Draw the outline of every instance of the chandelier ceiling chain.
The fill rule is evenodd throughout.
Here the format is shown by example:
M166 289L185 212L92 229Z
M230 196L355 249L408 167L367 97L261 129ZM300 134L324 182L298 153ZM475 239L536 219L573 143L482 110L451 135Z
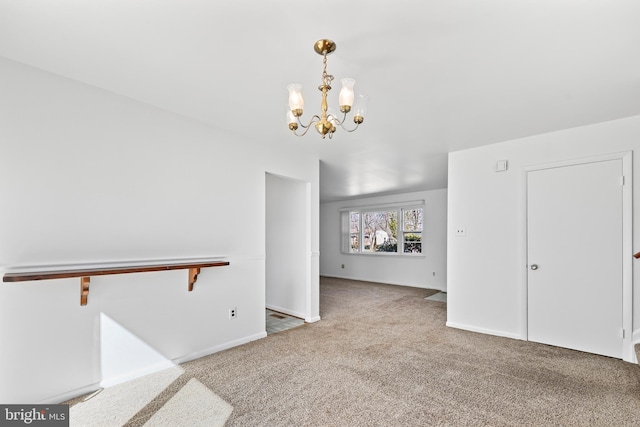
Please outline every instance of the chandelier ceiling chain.
M334 79L334 75L328 75L327 70L327 53L325 53L323 57L323 66L324 64L322 79L322 84L325 85L329 85L329 87L331 83Z
M360 95L355 107L353 120L356 126L352 129L348 129L344 125L347 113L351 111L354 101L353 87L356 80L349 78L342 79L342 87L339 97L339 107L343 115L341 119L328 107L327 95L335 76L327 73L327 56L335 51L336 45L332 40L322 39L315 43L314 50L323 57L323 70L321 84L318 88L322 94L320 115L314 115L305 126L300 119L303 113L304 102L301 92L302 88L300 84L291 84L287 86L289 93L289 108L287 115L289 129L297 136L304 136L313 125L323 139L328 135L331 139L338 125L348 132L354 132L364 120L368 97ZM304 130L300 135L296 132L300 125Z

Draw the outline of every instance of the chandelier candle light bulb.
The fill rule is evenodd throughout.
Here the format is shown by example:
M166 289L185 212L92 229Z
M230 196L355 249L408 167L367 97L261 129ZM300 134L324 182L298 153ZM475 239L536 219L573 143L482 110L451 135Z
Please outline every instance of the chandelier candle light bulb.
M350 111L353 104L354 98L354 92L353 88L355 84L355 80L351 78L343 78L341 81L343 86L339 95L340 111L346 113Z
M318 88L322 94L320 115L314 115L305 126L300 119L303 113L304 101L301 93L302 89L300 84L291 84L287 86L289 93L289 110L287 114L288 128L297 136L304 136L313 125L324 140L327 134L331 139L338 126L349 132L354 132L365 119L367 97L359 96L353 119L355 126L352 130L345 127L346 115L351 111L354 101L354 90L355 80L351 78L342 78L342 88L339 95L339 104L340 112L344 114L341 120L328 106L327 95L334 77L327 73L327 55L335 51L336 45L332 40L320 39L314 45L314 50L323 57L323 70L321 83ZM295 133L300 125L304 130L301 134Z
M292 113L296 117L302 116L304 106L304 102L301 91L302 91L302 85L294 83L287 86L289 93L289 107Z

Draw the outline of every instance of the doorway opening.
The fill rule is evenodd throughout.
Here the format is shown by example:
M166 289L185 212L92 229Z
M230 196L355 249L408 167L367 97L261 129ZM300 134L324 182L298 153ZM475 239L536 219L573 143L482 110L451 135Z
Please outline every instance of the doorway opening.
M271 310L267 308L265 311L265 315L266 331L268 335L276 333L285 331L290 329L295 328L304 324L304 320L299 318L275 311Z
M266 189L265 214L266 218L265 255L265 308L290 317L307 320L311 313L310 297L311 293L310 251L310 186L308 182L298 180L269 173L266 173ZM278 319L274 317L276 324Z

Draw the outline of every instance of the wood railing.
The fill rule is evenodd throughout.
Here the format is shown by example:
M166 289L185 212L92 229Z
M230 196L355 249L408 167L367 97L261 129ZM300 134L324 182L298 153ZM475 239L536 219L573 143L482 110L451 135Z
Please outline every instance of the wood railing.
M83 306L87 304L89 291L90 277L96 276L148 272L174 270L184 269L189 270L188 279L188 291L192 291L201 268L212 267L228 266L230 262L217 259L216 260L194 261L185 261L175 262L167 261L163 263L154 263L150 261L146 263L121 265L114 265L102 268L77 266L68 269L41 271L34 271L14 272L6 273L3 277L3 282L15 282L45 280L80 277L81 292L80 303Z
M635 254L634 253L634 257L637 259L640 259L640 252L639 252Z

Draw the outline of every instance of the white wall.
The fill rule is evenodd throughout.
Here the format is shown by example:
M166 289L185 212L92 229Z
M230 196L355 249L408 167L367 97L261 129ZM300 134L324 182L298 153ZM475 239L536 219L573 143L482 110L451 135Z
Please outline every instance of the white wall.
M309 243L307 225L307 186L305 182L267 174L266 181L266 307L281 312L302 318L306 317L306 285L309 274L307 270L307 257L309 253Z
M523 169L528 166L552 162L633 150L635 174L633 180L633 243L634 253L640 249L640 115L634 117L587 126L451 153L449 160L448 241L448 325L498 335L526 339L526 317L524 301L526 296L526 262L521 262L525 258L526 242L524 198L525 183ZM640 262L634 262L633 305L635 316L633 320L634 336L638 336L640 325ZM494 172L494 163L499 160L508 160L509 169L505 172ZM466 226L466 238L455 237L455 227Z
M308 279L312 299L307 316L318 316L318 257L318 212L319 164L317 158L307 158L293 143L281 152L266 140L256 144L188 119L116 95L0 58L0 273L23 266L195 257L225 255L231 266L203 269L192 293L187 291L187 271L175 271L92 277L88 306L79 305L79 278L0 284L0 403L57 402L97 386L101 379L100 342L100 314L106 315L170 361L179 362L265 336L265 170L311 183L309 268L315 276ZM229 321L228 308L238 307L238 318Z
M446 267L447 189L425 191L374 197L353 199L335 202L322 203L320 209L321 256L320 261L320 274L326 276L443 290L447 289ZM340 209L344 208L402 202L424 200L423 256L346 254L341 252L340 221ZM345 268L340 268L343 263Z

